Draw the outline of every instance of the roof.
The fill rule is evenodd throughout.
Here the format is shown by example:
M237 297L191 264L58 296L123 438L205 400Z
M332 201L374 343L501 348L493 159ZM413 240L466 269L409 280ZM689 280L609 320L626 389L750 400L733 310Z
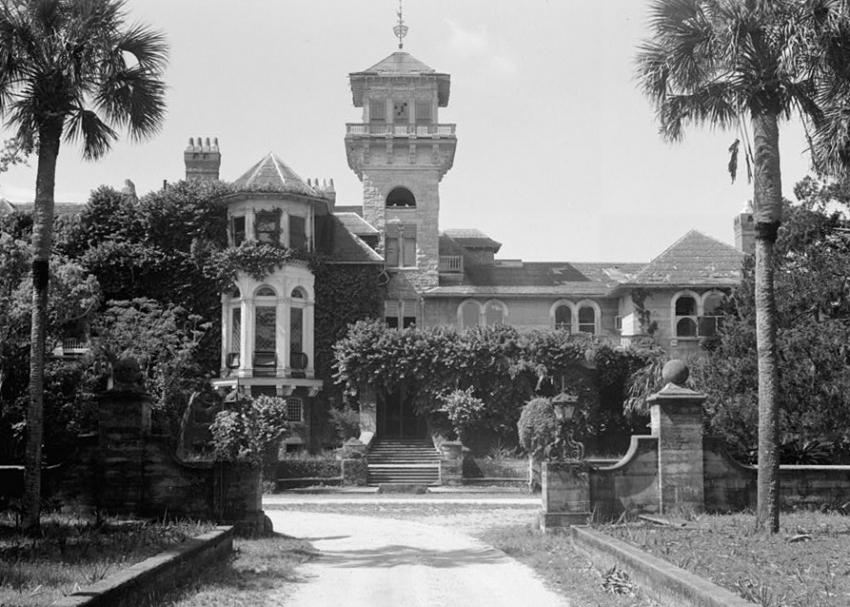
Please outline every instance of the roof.
M701 286L728 286L739 281L741 277L741 268L744 254L731 246L696 230L691 230L648 264L627 283L637 285Z
M320 193L306 183L303 179L275 154L270 152L241 176L233 184L237 190L252 191L278 192L300 194L315 197L322 197Z
M444 235L450 238L464 248L469 249L489 249L498 252L502 245L477 229L448 229L443 231Z
M383 264L383 258L379 255L360 238L349 230L343 221L336 215L316 216L317 244L319 250L329 256L331 263L376 264Z
M643 264L621 264L589 263L573 264L565 262L527 262L513 261L504 266L497 261L494 265L466 263L464 267L464 277L461 284L445 284L425 293L430 296L472 296L479 295L513 297L534 296L581 297L605 297L620 283L620 278L637 272Z
M363 209L362 205L335 205L334 209L336 214L343 213L353 213L358 215L362 217L363 213Z
M366 81L366 77L426 76L436 78L438 87L438 106L445 107L448 103L450 88L450 75L443 73L439 73L404 51L397 51L366 70L349 74L355 108L362 107Z
M370 224L363 219L360 215L352 212L336 212L335 215L341 224L351 233L358 236L376 236L381 233Z

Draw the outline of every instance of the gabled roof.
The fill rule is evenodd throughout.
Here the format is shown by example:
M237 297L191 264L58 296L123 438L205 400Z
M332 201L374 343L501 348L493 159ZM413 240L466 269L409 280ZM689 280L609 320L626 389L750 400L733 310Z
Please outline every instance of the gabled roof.
M317 249L329 257L329 263L358 264L383 264L384 259L379 255L360 238L348 230L346 226L337 215L316 216L317 242Z
M482 232L476 229L447 229L442 232L462 247L468 249L485 249L492 250L495 254L501 248L502 244L494 240Z
M635 285L703 286L729 286L739 281L741 277L741 268L744 254L731 246L696 230L691 230L648 264L627 283Z
M336 212L334 214L342 225L351 233L358 236L376 236L381 233L370 224L363 219L360 215L352 212Z
M401 51L397 51L381 61L364 71L349 74L355 108L362 107L366 81L366 77L424 76L433 78L437 80L438 103L439 107L445 107L448 103L450 88L450 75L443 73L438 73L432 68L426 65L408 53Z
M233 184L237 190L248 191L276 192L300 194L315 197L322 197L317 191L306 183L303 179L275 154L270 152L241 176Z

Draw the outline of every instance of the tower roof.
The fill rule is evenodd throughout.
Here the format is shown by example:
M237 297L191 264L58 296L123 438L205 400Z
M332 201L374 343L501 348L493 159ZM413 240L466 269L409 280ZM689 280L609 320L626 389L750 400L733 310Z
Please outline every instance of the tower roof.
M233 184L237 190L293 193L316 197L321 196L317 191L306 183L301 177L276 155L270 152L240 177Z
M438 106L445 107L448 103L450 88L450 76L444 73L440 73L420 61L405 51L397 51L371 67L364 71L351 73L350 80L355 107L362 107L365 84L367 77L390 77L409 76L432 77L437 80L438 90Z

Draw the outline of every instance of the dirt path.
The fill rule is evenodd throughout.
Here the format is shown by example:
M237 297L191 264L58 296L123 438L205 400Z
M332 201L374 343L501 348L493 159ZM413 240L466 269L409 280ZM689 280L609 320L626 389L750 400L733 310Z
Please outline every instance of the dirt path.
M277 532L309 540L322 555L297 570L301 578L279 600L288 607L338 607L342 605L354 607L441 607L451 605L470 607L515 607L520 604L541 607L569 607L566 601L545 587L530 569L491 547L465 534L456 527L441 527L403 520L325 513L267 510Z

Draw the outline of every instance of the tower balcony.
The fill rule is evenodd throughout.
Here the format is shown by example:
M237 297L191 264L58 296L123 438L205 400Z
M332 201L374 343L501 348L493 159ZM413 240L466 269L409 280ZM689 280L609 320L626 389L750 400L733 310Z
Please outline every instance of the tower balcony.
M347 123L346 128L346 136L398 137L411 138L415 137L440 138L455 138L455 124L396 124L374 123Z

